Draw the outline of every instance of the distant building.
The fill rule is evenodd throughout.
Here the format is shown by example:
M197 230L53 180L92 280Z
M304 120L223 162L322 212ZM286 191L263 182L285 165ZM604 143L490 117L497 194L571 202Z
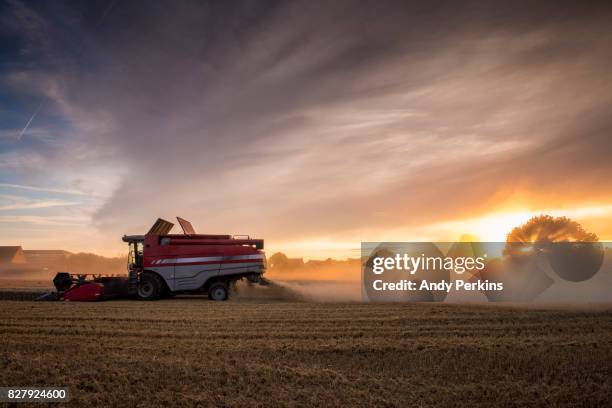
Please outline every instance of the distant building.
M5 265L18 265L26 263L26 259L24 253L21 246L0 246L0 264Z
M68 258L69 252L61 250L24 250L23 252L28 266L42 269L63 270L67 270L68 264Z

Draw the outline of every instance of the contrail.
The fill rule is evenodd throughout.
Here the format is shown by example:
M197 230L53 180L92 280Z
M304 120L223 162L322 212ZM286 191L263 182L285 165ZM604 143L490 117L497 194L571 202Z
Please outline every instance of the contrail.
M17 141L20 141L24 134L26 132L34 118L35 118L42 106L42 102L35 111L27 122L26 124L19 134L17 138Z
M34 119L37 115L43 104L41 103L22 129L17 138L17 141L20 141ZM111 0L108 4L97 23L96 22L95 27L99 26L114 7L119 0Z

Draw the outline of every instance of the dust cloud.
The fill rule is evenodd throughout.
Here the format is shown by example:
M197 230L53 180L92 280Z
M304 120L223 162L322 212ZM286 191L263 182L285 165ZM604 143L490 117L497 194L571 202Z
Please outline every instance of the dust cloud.
M361 300L361 289L359 281L292 281L268 280L266 285L252 284L243 282L239 282L234 289L231 299L238 301L279 301L302 302L355 302Z

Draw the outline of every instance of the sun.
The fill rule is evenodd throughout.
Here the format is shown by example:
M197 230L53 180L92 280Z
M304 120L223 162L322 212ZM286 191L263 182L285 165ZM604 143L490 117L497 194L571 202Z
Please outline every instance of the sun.
M612 215L612 205L597 205L576 208L562 209L522 210L518 209L513 211L497 212L493 212L480 217L469 218L440 223L435 225L435 229L450 237L458 237L464 234L470 234L476 236L481 242L505 242L508 235L515 227L525 224L532 218L545 214L555 217L568 217L579 221L593 217L609 216ZM556 236L555 240L561 239L561 236Z

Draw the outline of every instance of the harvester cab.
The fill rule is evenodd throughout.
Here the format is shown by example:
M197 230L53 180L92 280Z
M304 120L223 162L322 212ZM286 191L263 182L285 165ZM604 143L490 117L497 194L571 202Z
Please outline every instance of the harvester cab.
M123 241L128 243L128 266L127 264L129 285L128 286L130 295L137 295L139 286L139 277L144 271L144 245L145 235L124 235L122 239ZM146 235L165 236L170 232L174 224L168 221L158 218L157 220L149 230Z
M176 217L184 233L180 234L170 234L174 224L159 218L145 235L126 235L121 239L128 244L128 254L127 277L59 273L54 281L61 282L56 288L60 298L67 300L98 300L107 298L132 296L144 300L153 300L179 293L207 293L211 300L224 300L228 298L230 289L237 280L245 279L253 283L268 283L262 277L265 270L265 255L263 251L264 243L262 239L255 239L245 236L198 234L189 221Z
M129 284L128 286L130 295L133 295L137 294L138 280L139 275L143 272L143 250L144 236L124 236L123 240L127 242L129 250L128 253L128 263L127 268Z

